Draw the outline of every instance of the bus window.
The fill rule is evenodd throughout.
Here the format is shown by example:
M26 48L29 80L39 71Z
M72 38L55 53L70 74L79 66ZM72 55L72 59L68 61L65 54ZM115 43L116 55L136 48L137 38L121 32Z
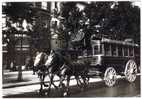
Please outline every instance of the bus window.
M118 46L118 56L123 56L122 47L120 46Z
M87 55L90 56L92 55L92 50L90 49L88 50L87 51Z
M111 52L110 45L106 44L104 44L104 52L106 56L110 56L111 54Z
M83 56L87 56L87 50L84 50L83 52Z
M93 51L95 52L93 53L94 55L101 54L101 50L100 45L94 45L93 49L95 49Z
M117 56L117 54L116 45L112 45L111 48L112 52L112 56Z
M124 56L128 56L128 48L126 46L124 49Z
M140 48L136 48L136 46L134 50L134 54L136 57L140 57Z
M129 56L134 56L134 49L133 48L129 48Z

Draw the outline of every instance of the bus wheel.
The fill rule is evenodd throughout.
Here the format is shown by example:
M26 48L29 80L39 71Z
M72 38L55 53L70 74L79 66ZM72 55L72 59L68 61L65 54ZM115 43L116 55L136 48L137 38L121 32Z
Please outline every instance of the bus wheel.
M129 60L126 64L126 65L125 69L124 74L126 78L129 82L134 82L136 78L137 70L137 66L134 60Z
M105 71L104 76L104 80L106 85L109 87L113 86L116 82L116 70L112 67L108 67Z

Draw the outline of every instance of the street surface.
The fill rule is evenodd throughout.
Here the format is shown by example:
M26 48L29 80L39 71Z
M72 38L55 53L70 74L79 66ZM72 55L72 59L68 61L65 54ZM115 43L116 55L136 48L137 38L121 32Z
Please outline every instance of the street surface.
M108 86L107 88L103 82L92 83L88 88L88 89L82 92L75 94L72 95L72 97L139 97L140 95L140 76L137 76L137 78L135 82L133 83L129 83L124 79L119 79L116 84L115 86L109 88Z
M76 85L76 81L75 80L71 80L70 85L70 96L68 97L140 97L140 77L138 74L136 81L133 83L129 83L123 78L119 78L115 86L110 88L106 86L102 80L103 79L98 78L94 78L90 80L90 82L87 88L83 91ZM23 82L11 82L11 83L7 80L6 82L6 78L3 85L3 97L6 98L28 98L47 97L61 97L61 91L59 90L52 89L51 92L50 96L44 95L46 96L43 96L39 95L38 91L40 87L39 82L37 76L38 75L32 75L32 72L28 71L30 72L24 72L23 77L23 79L26 79L26 81L23 80ZM17 74L15 73L9 75L7 74L4 75L12 79L16 79L15 75ZM56 76L55 80L59 79ZM58 84L58 80L57 82L54 84ZM46 92L46 89L45 90Z

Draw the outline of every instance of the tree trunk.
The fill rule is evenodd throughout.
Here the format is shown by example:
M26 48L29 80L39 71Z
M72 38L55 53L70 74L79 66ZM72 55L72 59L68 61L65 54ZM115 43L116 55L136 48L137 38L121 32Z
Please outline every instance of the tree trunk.
M23 80L22 73L22 66L19 66L18 69L18 78L17 79L18 81L22 81Z
M23 62L22 57L22 45L23 35L22 33L21 42L21 63L20 61L21 64L18 68L18 76L17 80L20 81L24 80L23 79L22 74L22 60Z

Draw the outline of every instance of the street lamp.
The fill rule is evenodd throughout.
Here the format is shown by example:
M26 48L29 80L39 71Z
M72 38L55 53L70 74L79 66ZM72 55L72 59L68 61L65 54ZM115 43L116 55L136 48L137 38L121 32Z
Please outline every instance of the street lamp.
M21 65L23 60L22 58L22 54L23 56L22 51L22 50L23 36L23 32L26 32L27 30L27 24L26 20L23 20L22 26L23 28L21 31L22 35L21 33ZM18 76L17 80L19 81L23 80L22 73L22 65L18 67Z

